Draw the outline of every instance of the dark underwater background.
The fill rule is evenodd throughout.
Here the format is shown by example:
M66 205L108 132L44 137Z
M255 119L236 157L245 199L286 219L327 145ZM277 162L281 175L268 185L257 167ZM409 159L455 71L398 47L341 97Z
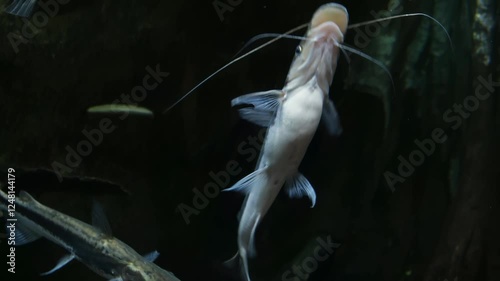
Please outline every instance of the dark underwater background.
M240 280L237 272L221 265L237 251L237 216L244 197L240 194L219 192L254 170L263 129L240 119L229 101L238 96L253 92L282 88L298 41L283 39L240 61L215 76L167 113L162 112L198 83L227 62L256 34L282 33L310 20L315 10L327 1L252 1L248 0L190 1L126 0L71 0L31 34L24 19L3 12L0 17L0 182L6 183L8 167L16 170L16 191L26 190L45 205L89 223L91 201L96 198L105 208L115 236L142 254L157 249L161 254L156 263L184 281L215 280ZM349 30L344 41L387 66L395 85L381 67L358 56L341 57L330 92L344 129L340 137L329 136L321 123L299 169L314 186L318 199L314 209L306 199L291 199L281 192L256 232L257 257L249 260L252 280L365 281L470 281L500 281L500 203L499 180L500 101L498 95L500 76L498 15L500 2L492 0L352 1L339 1L348 9L351 24L397 14L423 12L436 18L450 32L452 47L441 27L425 17L409 17ZM76 260L50 276L37 275L52 268L66 251L44 239L16 249L16 274L7 273L7 245L2 238L1 280L104 280ZM86 110L93 105L109 104L133 93L151 71L161 72L157 86L145 93L138 104L153 111L154 116L91 114ZM102 137L86 156L73 156L88 138L84 133L99 129L103 119L108 117L114 129ZM341 244L323 261L310 261L321 239ZM312 268L308 273L293 280L293 266ZM9 0L0 0L0 6L8 6Z

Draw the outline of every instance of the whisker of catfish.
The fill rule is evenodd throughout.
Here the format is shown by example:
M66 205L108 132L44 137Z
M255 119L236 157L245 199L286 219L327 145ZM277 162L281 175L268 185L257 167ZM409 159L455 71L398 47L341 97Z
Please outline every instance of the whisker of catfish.
M384 64L370 56L366 54L361 51L349 46L345 44L341 44L337 42L336 41L336 45L340 48L357 55L375 64L384 70L388 75L391 81L392 88L394 93L396 92L394 82L392 76L390 72Z
M207 81L216 75L220 72L236 62L258 51L284 37L296 31L304 28L308 26L308 24L304 24L290 30L267 42L253 49L247 53L238 57L234 59L217 70L204 79L184 95L172 105L163 111L162 113L165 114L196 90Z
M352 29L358 27L367 25L379 22L387 21L389 20L407 17L411 17L420 16L425 17L432 20L435 23L443 30L446 35L452 51L452 55L454 58L454 46L450 36L447 30L446 29L438 20L431 16L424 13L407 13L409 14L396 15L378 19L363 22L354 24L348 25L347 29Z
M348 55L346 50L342 48L339 49L342 51L342 52L347 62L348 66L348 73L350 73L351 66L350 63L350 59L349 55Z
M274 38L278 37L287 39L304 40L311 40L304 36L292 35L284 33L285 34L279 33L264 33L255 36L248 41L233 57L235 57L242 53L244 49L245 49L250 45L259 40L267 38Z

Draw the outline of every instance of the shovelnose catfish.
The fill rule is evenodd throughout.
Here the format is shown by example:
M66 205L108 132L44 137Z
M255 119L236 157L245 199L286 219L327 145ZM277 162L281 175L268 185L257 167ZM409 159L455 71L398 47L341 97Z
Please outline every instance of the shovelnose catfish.
M274 90L243 95L233 100L232 106L251 105L251 107L244 107L238 110L242 118L258 125L269 127L255 171L224 191L240 191L246 194L238 229L238 247L239 251L233 259L241 258L245 279L250 280L247 258L255 255L254 237L257 226L266 214L282 187L291 198L307 196L314 207L317 196L310 182L297 170L322 118L325 122L329 132L334 135L341 135L342 129L336 109L328 95L336 68L339 55L339 47L343 40L348 25L348 12L344 6L332 2L322 6L316 11L310 23L306 38L297 48L297 52L288 74L285 86L282 90Z
M41 204L26 192L21 191L18 197L13 198L13 194L7 194L0 189L0 209L7 211L15 206L16 229L15 244L17 246L31 242L41 237L45 238L66 249L70 253L61 259L57 265L49 271L40 275L47 275L53 273L75 258L83 263L100 276L112 281L180 281L172 273L164 270L152 262L159 256L158 252L154 251L144 256L140 255L128 245L112 236L108 222L100 204L94 203L92 211L92 221L95 226L90 225Z

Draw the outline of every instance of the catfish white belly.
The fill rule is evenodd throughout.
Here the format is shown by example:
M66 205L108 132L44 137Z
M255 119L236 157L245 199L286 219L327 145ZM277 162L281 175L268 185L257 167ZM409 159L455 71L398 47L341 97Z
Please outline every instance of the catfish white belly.
M257 226L268 211L284 184L288 195L293 198L306 196L310 198L314 207L316 196L313 188L304 176L298 172L298 168L315 133L321 118L325 95L318 86L314 77L310 82L303 86L295 89L286 94L277 93L278 96L282 96L282 101L276 112L276 116L266 135L256 171L241 180L228 190L239 190L247 193L242 210L238 232L238 252L233 259L242 258L245 279L250 281L247 257L255 256L254 238Z
M312 92L309 85L315 83L312 80L310 83L290 93L286 94L282 106L278 110L276 118L273 125L269 129L264 144L261 158L258 169L266 166L273 167L273 169L283 170L286 176L290 176L297 171L309 144L315 133L321 117L323 106L324 94L317 88Z

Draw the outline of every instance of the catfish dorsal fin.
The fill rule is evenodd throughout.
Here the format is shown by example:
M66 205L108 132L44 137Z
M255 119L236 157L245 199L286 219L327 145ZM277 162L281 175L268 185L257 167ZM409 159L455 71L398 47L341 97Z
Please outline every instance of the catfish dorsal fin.
M108 220L103 208L101 204L95 200L93 200L92 205L92 225L99 229L104 233L109 235L113 234Z
M160 253L157 251L155 250L151 252L144 255L143 257L146 261L153 262L159 257Z
M27 201L32 202L37 202L35 198L33 197L27 192L23 190L21 192L20 190L19 197L20 197Z

